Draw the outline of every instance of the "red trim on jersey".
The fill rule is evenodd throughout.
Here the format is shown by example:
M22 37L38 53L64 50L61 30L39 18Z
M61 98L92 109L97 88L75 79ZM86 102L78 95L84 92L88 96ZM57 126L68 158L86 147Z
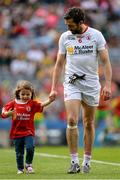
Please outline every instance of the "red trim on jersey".
M89 26L85 25L86 26L84 31L82 33L75 35L78 37L76 38L81 38L81 35L85 33L88 29L88 27Z
M85 29L81 34L85 33L88 29L88 27L89 26L85 25L86 26Z

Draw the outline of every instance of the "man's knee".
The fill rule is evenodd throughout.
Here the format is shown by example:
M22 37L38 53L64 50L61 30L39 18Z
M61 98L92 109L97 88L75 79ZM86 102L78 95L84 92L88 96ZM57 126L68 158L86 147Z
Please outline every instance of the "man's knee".
M76 116L69 116L67 119L69 125L71 126L75 126L77 123L77 118L74 117Z
M94 128L94 121L87 121L85 122L84 123L84 128L88 130L90 130Z

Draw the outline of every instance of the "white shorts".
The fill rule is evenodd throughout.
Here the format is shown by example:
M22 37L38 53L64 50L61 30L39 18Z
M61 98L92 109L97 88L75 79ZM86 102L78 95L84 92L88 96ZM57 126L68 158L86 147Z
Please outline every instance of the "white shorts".
M65 81L63 85L64 85L64 101L75 99L77 99L81 101L83 101L87 104L91 106L98 106L99 102L100 95L100 91L101 87L98 79L94 80L78 80L73 84L71 84Z

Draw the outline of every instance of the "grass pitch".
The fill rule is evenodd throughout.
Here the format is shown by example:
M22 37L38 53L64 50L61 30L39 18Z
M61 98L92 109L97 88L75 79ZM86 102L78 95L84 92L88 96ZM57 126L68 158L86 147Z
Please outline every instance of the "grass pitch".
M73 179L120 179L120 148L118 147L114 147L94 148L93 150L93 154L91 166L92 166L91 171L89 174L81 174L83 173L75 174L68 174L66 173L68 168L69 168L70 163L70 159L68 149L67 147L36 147L33 165L35 170L35 174L24 174L18 175L16 174L17 172L15 156L14 148L6 149L0 149L0 179ZM81 147L79 151L80 163L82 163L83 148L82 150Z

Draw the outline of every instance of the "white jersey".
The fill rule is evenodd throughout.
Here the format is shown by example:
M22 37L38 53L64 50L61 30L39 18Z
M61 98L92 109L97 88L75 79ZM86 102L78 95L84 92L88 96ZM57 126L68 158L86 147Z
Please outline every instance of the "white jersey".
M91 79L99 79L98 76L98 60L97 55L98 57L98 51L105 49L106 42L101 32L93 28L89 27L88 27L86 31L83 34L77 35L72 34L71 31L67 31L63 33L62 34L59 40L59 53L62 54L66 54L66 58L65 75L66 77L70 76L75 73L79 75L81 75L86 74L86 78Z

